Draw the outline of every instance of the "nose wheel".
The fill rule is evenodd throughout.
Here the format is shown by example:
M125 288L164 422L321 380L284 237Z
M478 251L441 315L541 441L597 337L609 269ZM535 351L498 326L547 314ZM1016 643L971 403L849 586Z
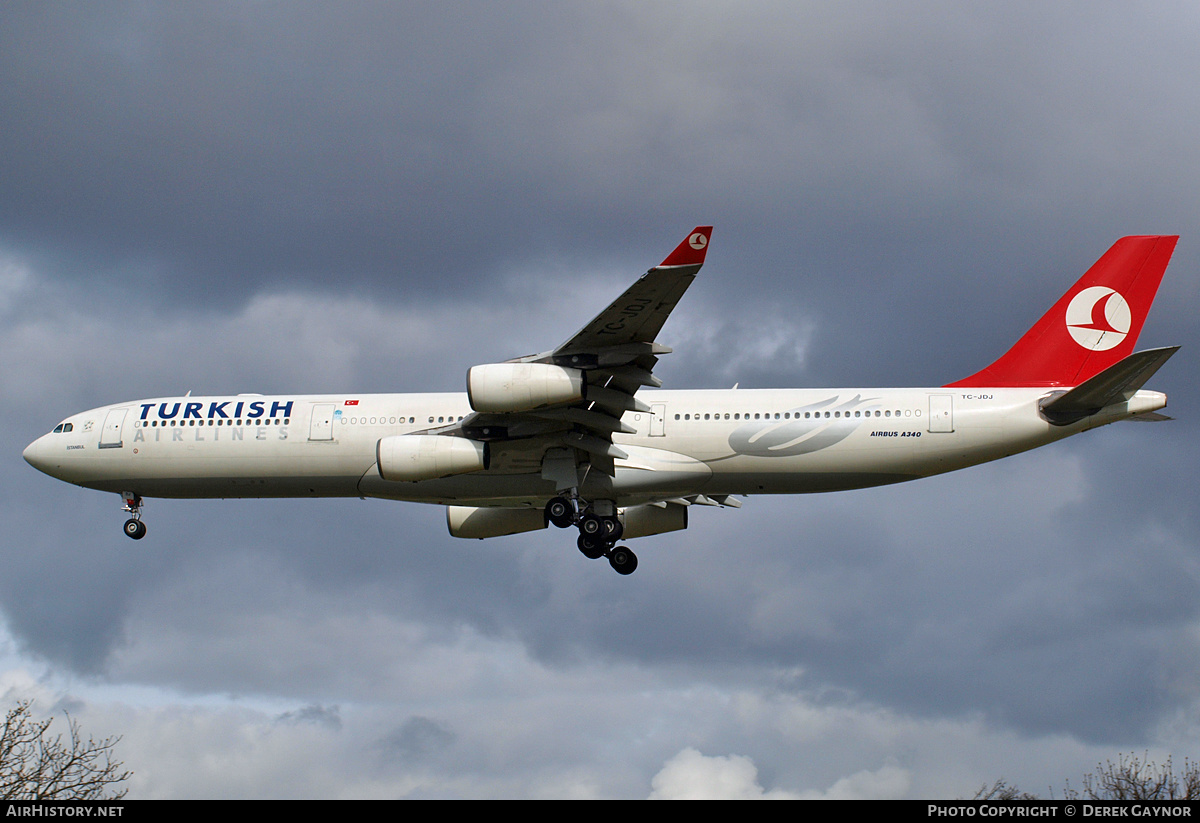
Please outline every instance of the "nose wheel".
M135 493L129 492L123 492L122 497L125 503L123 510L132 515L124 524L123 531L130 539L139 540L145 536L147 529L146 525L141 519L141 509L143 502L141 497Z

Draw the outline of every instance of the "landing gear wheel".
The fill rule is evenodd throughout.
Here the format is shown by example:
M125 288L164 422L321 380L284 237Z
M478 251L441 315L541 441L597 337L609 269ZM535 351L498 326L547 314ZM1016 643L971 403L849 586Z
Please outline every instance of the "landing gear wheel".
M627 575L631 574L636 570L638 563L636 554L627 548L622 546L612 548L608 553L608 558L611 566L614 570L623 575Z
M610 541L614 543L622 537L623 533L623 526L620 520L616 516L602 517L605 537Z
M605 541L599 538L586 536L581 534L577 541L577 545L580 551L589 559L595 560L605 555Z
M578 526L581 535L602 540L607 536L604 522L602 518L592 513L587 513L580 518Z
M568 499L561 497L557 497L550 500L545 507L545 513L548 521L559 528L566 528L572 524L574 512L574 508Z
M137 519L131 518L124 523L124 533L132 539L139 540L145 536L147 529L144 523Z

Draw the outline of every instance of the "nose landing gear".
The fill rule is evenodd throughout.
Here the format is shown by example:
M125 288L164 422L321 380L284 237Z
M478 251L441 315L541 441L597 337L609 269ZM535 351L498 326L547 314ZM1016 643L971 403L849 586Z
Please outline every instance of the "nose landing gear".
M131 492L123 492L122 497L126 503L122 510L132 515L125 523L123 529L125 534L132 539L139 540L145 536L147 528L141 519L141 509L143 502L141 496Z

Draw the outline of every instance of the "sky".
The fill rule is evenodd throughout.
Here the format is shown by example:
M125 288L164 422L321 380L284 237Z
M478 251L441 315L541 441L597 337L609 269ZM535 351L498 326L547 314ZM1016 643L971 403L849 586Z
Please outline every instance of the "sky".
M1199 10L1191 3L1056 2L66 3L13 2L0 6L0 413L0 708L21 699L98 737L117 735L132 798L964 798L999 778L1035 794L1056 791L1122 752L1200 761L1200 526L1194 503L1197 455L1200 169ZM689 530L634 541L640 569L628 578L586 560L557 529L481 542L450 538L441 508L373 500L147 500L148 538L128 541L118 498L43 477L20 459L24 446L73 412L120 401L173 394L459 391L468 367L548 349L566 339L700 223L715 225L706 265L658 339L676 350L656 367L667 388L940 385L973 373L1003 352L1121 235L1182 235L1139 346L1184 346L1149 386L1169 394L1171 423L1121 423L993 464L899 486L815 496L746 498L742 508L693 511Z

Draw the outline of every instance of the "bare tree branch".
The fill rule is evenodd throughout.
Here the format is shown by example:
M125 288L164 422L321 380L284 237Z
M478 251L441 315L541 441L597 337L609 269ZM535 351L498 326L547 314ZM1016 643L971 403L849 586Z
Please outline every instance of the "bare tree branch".
M1109 761L1097 765L1097 772L1086 774L1083 779L1083 798L1151 801L1200 799L1200 766L1185 758L1182 772L1176 775L1171 757L1161 766L1150 760L1147 753L1142 756L1119 754L1116 763ZM1078 793L1070 793L1076 795L1067 799L1079 799Z
M38 721L33 718L31 701L21 701L8 712L0 729L0 800L76 800L119 799L125 796L127 788L116 788L131 776L132 772L122 769L123 763L113 759L114 749L121 737L110 737L98 741L90 737L84 740L77 722L67 714L67 737L49 733L53 718Z
M1098 765L1095 772L1084 774L1081 791L1073 789L1068 780L1064 790L1064 798L1068 800L1123 800L1148 801L1200 800L1200 765L1185 758L1182 771L1176 773L1170 755L1163 765L1156 764L1146 753L1140 757L1134 754L1119 754L1115 763L1110 760ZM991 787L985 784L975 793L974 800L1034 800L1037 796L1022 792L1000 778Z

